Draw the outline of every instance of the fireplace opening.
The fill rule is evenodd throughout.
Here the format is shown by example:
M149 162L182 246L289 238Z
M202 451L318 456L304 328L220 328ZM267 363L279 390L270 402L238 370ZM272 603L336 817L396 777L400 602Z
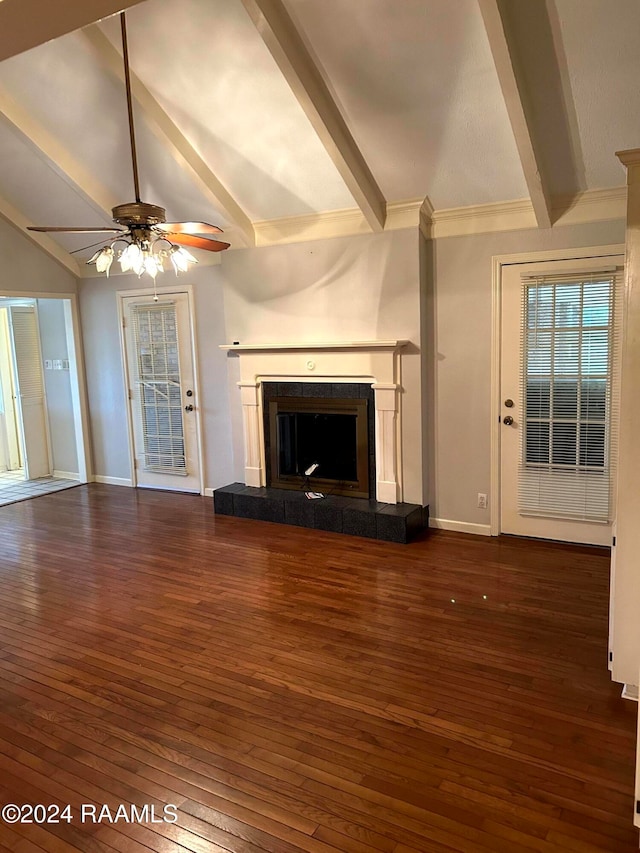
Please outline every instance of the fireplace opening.
M347 495L369 498L368 399L288 397L279 396L268 400L268 413L270 460L270 485L282 488L297 489L303 488L327 494Z

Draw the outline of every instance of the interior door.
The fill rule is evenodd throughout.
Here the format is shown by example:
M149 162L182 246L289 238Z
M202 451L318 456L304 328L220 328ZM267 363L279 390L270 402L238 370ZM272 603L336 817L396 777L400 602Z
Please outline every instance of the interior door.
M201 493L199 437L196 409L192 331L187 293L164 294L156 303L152 297L127 297L123 298L125 345L129 401L133 434L135 466L135 486Z
M48 422L37 313L35 306L8 306L7 314L13 361L16 411L23 452L25 479L34 479L51 475L50 443L48 433Z
M590 544L611 545L615 464L616 350L613 328L620 310L619 282L622 256L603 258L504 266L502 284L500 450L501 476L500 501L500 529L503 533Z

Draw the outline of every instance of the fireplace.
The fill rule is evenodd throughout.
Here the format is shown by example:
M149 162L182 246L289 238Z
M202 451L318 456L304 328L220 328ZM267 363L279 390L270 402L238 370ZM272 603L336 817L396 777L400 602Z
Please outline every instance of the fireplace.
M340 386L341 392L352 386L366 385L368 395L368 440L370 497L387 504L397 504L403 502L402 453L401 437L403 433L401 413L402 383L401 352L407 341L397 340L326 342L322 343L267 343L222 345L231 357L238 358L240 399L243 422L244 454L244 482L247 487L266 487L269 482L270 452L265 439L267 432L263 386L285 383L291 386L286 396L309 396L293 386L315 386L314 397L339 396L350 399L349 393L327 394L323 387Z
M373 497L372 485L375 481L375 456L370 441L374 429L373 410L373 392L369 384L291 383L266 383L262 384L266 473L267 486L364 498Z
M404 543L420 530L428 526L428 507L404 501L401 401L403 395L401 357L406 340L318 343L234 344L221 347L239 361L239 388L243 422L244 471L242 480L214 490L215 513L274 522ZM305 492L318 491L325 496L320 500L306 500ZM317 462L319 466L307 480L304 472Z

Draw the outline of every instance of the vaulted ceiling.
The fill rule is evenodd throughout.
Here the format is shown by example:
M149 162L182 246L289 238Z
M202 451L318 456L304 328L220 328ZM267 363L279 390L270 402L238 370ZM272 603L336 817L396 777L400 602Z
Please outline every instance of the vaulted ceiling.
M610 203L619 211L625 177L614 151L640 146L640 4L635 0L282 0L70 0L60 5L40 0L2 0L0 10L0 214L22 230L28 225L109 225L111 207L134 199L118 20L110 16L126 4L142 199L166 207L168 219L219 223L234 248L325 235L383 230L418 222L420 211L427 222L439 223L467 208L519 210L528 224L549 227L580 201ZM85 236L32 236L45 250L80 275L88 253L68 254L92 241Z

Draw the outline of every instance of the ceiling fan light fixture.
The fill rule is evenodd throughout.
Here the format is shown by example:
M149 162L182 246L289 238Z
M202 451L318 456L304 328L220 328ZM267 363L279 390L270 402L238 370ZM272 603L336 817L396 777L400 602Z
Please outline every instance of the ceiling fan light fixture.
M142 252L139 246L134 242L130 242L120 253L118 258L122 272L126 272L132 270L138 274L142 271Z
M164 271L164 259L170 256L175 273L188 271L190 264L198 263L196 258L180 245L171 242L166 236L173 236L178 242L211 252L219 252L229 248L230 243L202 237L197 234L223 233L219 227L204 222L166 222L166 212L163 207L141 201L135 139L133 108L127 41L125 11L120 12L124 71L135 201L112 207L112 219L120 228L91 227L27 226L27 230L42 232L67 232L72 233L105 232L118 234L108 244L97 250L87 263L95 265L98 272L103 272L108 276L115 255L114 244L124 242L127 247L117 253L122 272L132 271L139 277L145 272L155 280L157 273ZM168 249L159 247L160 242L168 244Z
M87 263L95 264L97 272L104 272L108 278L109 277L109 273L114 257L114 251L112 245L107 245L98 250Z
M172 264L177 275L180 272L184 272L189 269L189 265L197 263L197 259L189 252L185 248L172 244L169 253Z

